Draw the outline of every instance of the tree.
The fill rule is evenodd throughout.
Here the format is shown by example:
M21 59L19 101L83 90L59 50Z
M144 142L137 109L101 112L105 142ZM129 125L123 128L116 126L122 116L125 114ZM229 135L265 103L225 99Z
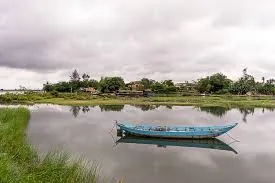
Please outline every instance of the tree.
M209 93L211 90L211 88L209 76L208 77L199 79L197 83L196 88L200 93L205 93L205 92Z
M151 85L150 84L150 80L147 78L142 78L141 81L141 83L144 87L144 89L149 89Z
M53 91L53 85L51 85L47 80L46 84L43 85L43 90L47 92Z
M243 74L244 76L247 75L247 68L244 68L243 70Z
M155 81L155 80L150 79L146 78L142 78L141 81L141 83L144 87L144 89L150 89L153 83L154 85Z
M164 85L164 93L171 93L179 91L178 90L178 88L174 86L168 86Z
M99 82L98 81L94 79L90 79L88 82L88 86L91 87L95 88L96 89L100 88L99 87Z
M120 88L124 88L125 86L124 80L120 77L102 77L99 83L99 87L101 92L113 92L119 90Z
M82 76L83 81L88 81L90 77L88 74L84 73Z
M268 82L264 84L260 83L256 83L256 86L257 92L262 94L269 95L274 95L275 93L275 85L271 83L268 83Z
M274 84L275 83L275 79L271 78L273 79L269 79L268 78L267 83L272 84Z
M74 91L78 89L76 84L72 83L74 84L72 84L68 82L62 81L64 82L59 82L53 85L53 89L54 91L63 92L70 92L72 88L73 92Z
M155 82L151 87L152 91L156 92L157 93L163 93L164 91L164 85L158 82Z
M22 90L27 90L27 88L25 86L19 85L19 89Z
M80 79L80 77L76 69L75 69L71 75L70 78L71 82L78 82Z
M169 87L174 86L174 84L172 80L165 80L161 83Z
M227 93L229 87L232 82L231 80L226 77L228 76L226 76L221 73L217 73L210 76L205 77L207 78L202 78L198 80L197 84L197 88L200 93L206 93L204 92L211 93Z
M243 71L243 75L239 80L234 83L233 84L230 89L230 92L234 94L242 94L242 95L247 93L248 92L257 91L256 88L256 84L255 80L253 76L248 74L247 72L247 68L246 67Z
M82 76L82 81L79 81L79 87L84 87L85 88L90 87L90 83L89 78L91 77L87 74L85 72Z

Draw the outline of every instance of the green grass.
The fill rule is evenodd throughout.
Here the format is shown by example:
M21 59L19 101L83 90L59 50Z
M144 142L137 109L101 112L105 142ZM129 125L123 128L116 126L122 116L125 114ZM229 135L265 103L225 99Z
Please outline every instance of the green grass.
M58 182L62 183L87 182L92 183L96 182L96 168L90 167L87 162L81 160L72 160L69 154L63 152L57 151L52 152L43 157L39 157L37 153L27 142L25 136L25 129L28 124L30 113L27 109L23 108L9 109L11 108L1 108L0 111L0 182L9 183L26 183L38 182L45 183Z
M243 97L237 97L229 98L220 96L218 97L206 97L195 96L191 97L161 97L139 98L99 98L87 100L81 100L71 99L59 98L43 99L38 101L34 101L34 103L47 103L63 105L73 105L77 106L84 105L101 105L105 104L106 105L125 104L148 105L173 105L188 106L209 107L213 106L214 107L238 108L253 107L262 107L271 108L275 107L275 100L271 98L265 98L265 97L258 99L259 98Z
M174 105L191 106L208 107L213 106L230 108L241 107L266 107L271 108L275 107L275 96L243 96L229 95L203 96L158 96L146 98L141 97L133 98L128 97L104 96L92 96L88 94L82 94L60 93L55 96L48 93L42 94L32 94L18 95L12 94L0 95L0 103L20 103L24 104L47 103L63 105L73 105L77 106L84 105L108 105L125 104L148 105L154 104L157 105Z

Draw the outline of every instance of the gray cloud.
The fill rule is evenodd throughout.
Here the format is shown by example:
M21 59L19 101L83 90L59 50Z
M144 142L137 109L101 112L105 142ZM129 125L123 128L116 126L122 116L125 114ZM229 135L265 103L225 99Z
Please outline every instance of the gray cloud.
M59 79L64 78L67 73L75 68L83 72L89 72L94 78L103 75L122 75L126 80L138 79L142 77L153 77L153 79L173 79L177 81L182 81L192 79L201 75L217 72L225 72L231 77L235 77L236 70L240 70L244 67L248 67L250 72L254 72L261 78L260 70L273 78L275 74L272 69L273 64L275 41L274 31L275 31L274 21L275 14L272 8L275 3L269 0L263 1L251 1L241 0L225 1L213 0L202 2L198 0L193 1L171 0L173 1L158 0L131 2L124 0L114 2L109 0L101 1L74 0L70 1L60 0L27 0L23 2L19 0L6 1L0 0L0 68L20 69L38 74L61 71ZM48 76L47 81L56 79ZM261 58L260 62L257 58Z

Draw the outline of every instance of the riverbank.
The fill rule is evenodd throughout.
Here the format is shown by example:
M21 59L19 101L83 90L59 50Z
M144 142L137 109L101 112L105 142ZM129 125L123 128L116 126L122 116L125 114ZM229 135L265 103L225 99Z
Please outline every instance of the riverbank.
M219 107L232 108L239 107L237 108L248 107L262 107L271 108L275 107L275 99L271 99L264 97L260 98L242 97L234 97L230 98L224 97L153 97L149 98L100 98L89 100L84 100L66 99L62 98L42 99L33 103L49 103L53 104L78 106L89 105L111 105L124 104L147 105L171 105L188 106L209 107L213 106L214 107Z
M47 154L43 159L39 157L37 153L28 143L25 137L25 128L27 127L30 116L30 112L24 108L18 108L12 109L8 108L0 108L0 182L20 182L25 183L38 182L58 182L62 183L73 182L85 182L96 183L96 169L91 167L85 166L82 161L75 161L73 163L68 154L57 152Z
M249 108L254 107L275 108L275 96L239 96L231 95L209 96L170 96L140 97L128 97L104 96L92 96L85 94L75 95L77 94L58 94L54 96L49 94L26 94L24 95L4 95L0 96L0 103L16 103L27 104L46 103L64 105L80 106L97 105L120 105L124 104L141 105L175 105L188 106L209 107L213 106L214 107L237 108Z

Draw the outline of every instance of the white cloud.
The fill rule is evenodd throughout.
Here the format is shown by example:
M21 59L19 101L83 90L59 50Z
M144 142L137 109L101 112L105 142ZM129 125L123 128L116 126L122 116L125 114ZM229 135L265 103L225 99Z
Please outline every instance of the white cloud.
M32 73L36 80L28 82L21 77L11 76L8 85L4 78L0 78L0 82L5 88L12 87L18 87L19 84L34 87L41 86L45 79L51 81L65 79L69 72L75 68L82 72L88 72L93 77L98 78L102 75L121 75L127 80L139 79L143 77L150 77L157 80L170 79L177 81L191 80L215 72L223 72L234 79L240 76L241 70L245 67L258 78L265 77L275 77L274 51L275 47L274 24L275 13L272 8L275 2L268 0L262 1L250 0L232 1L218 0L202 1L196 0L192 1L172 0L129 1L123 0L116 1L108 0L101 1L73 0L69 1L61 0L27 0L23 2L19 0L4 1L0 0L0 69L10 68L10 73L14 68L22 70L22 74ZM57 74L47 74L49 71ZM67 74L59 74L63 71Z

